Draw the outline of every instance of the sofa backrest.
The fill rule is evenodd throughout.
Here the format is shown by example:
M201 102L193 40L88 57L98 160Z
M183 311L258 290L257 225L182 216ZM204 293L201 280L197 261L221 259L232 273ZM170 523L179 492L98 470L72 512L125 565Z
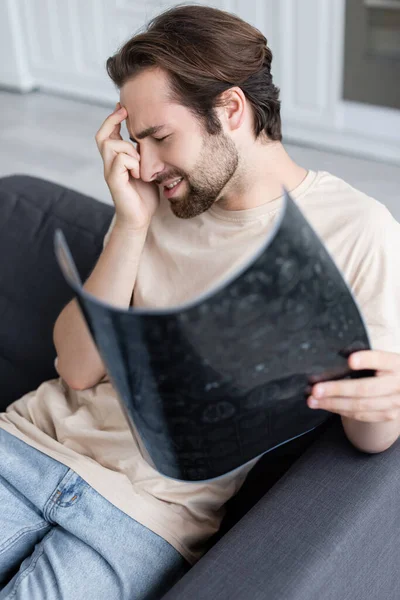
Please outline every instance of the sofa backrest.
M52 182L25 175L13 175L0 178L0 378L1 385L0 411L13 401L30 391L35 389L44 381L58 377L54 364L56 353L53 341L54 324L63 308L75 295L64 280L55 257L53 239L55 230L59 228L63 231L83 282L87 279L93 269L102 250L104 237L114 213L114 207Z
M0 378L1 384L0 411L4 410L8 404L30 391L35 390L44 381L59 377L53 365L56 353L53 341L54 324L61 311L74 295L62 276L54 252L53 238L55 229L59 228L63 231L83 283L92 271L103 249L103 239L109 227L115 208L82 194L45 180L22 175L0 178L0 307ZM252 470L240 492L228 504L228 513L218 534L210 539L210 547L245 514L274 484L329 425L328 421L312 431L264 455Z

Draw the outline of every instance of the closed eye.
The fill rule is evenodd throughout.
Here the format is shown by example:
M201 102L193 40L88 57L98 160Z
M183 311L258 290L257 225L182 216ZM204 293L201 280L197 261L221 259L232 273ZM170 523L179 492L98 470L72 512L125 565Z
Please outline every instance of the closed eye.
M153 138L154 140L158 142L162 142L163 141L169 137L169 135L166 136L162 138Z

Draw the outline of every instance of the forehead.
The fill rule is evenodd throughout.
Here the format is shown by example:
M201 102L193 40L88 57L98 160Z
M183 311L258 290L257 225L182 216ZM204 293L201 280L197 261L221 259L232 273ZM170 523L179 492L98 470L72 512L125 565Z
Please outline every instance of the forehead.
M183 107L170 101L168 97L169 90L167 77L165 73L159 69L154 68L150 69L146 69L124 84L120 91L120 99L121 103L127 110L128 114L127 121L127 125L131 132L135 133L143 129L157 125L174 125L178 123L188 111Z

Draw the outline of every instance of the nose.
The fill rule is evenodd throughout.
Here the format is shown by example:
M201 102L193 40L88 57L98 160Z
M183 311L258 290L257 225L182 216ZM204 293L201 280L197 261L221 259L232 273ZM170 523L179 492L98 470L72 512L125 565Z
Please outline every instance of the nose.
M154 150L148 147L145 149L141 143L140 150L140 160L139 164L140 168L140 177L142 181L147 182L151 182L156 179L159 174L163 172L164 164Z

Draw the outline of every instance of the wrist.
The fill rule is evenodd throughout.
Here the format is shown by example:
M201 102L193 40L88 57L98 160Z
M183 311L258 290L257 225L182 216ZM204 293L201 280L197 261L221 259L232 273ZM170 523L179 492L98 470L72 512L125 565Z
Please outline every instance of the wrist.
M346 436L353 445L360 450L367 453L378 453L386 450L396 442L399 436L400 430L400 424L398 420L394 421L376 422L364 422L355 420L347 417L341 416L342 423Z
M138 226L117 217L116 218L115 224L113 229L122 235L127 236L140 237L146 234L149 228L149 224L142 226Z

